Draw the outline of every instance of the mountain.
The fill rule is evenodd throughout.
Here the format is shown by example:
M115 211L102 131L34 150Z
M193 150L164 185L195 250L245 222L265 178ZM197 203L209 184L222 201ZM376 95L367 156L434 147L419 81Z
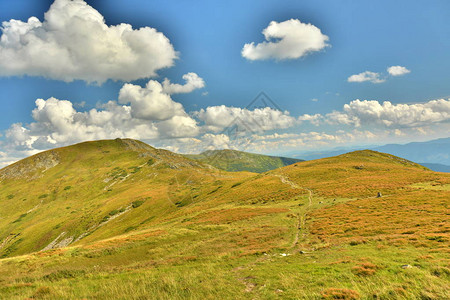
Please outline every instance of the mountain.
M195 299L204 298L239 299L304 298L345 299L371 298L390 299L447 299L449 247L448 202L450 198L450 174L433 172L415 163L392 155L366 150L313 161L300 162L259 174L248 172L228 172L168 151L157 149L136 140L119 139L84 143L43 152L0 170L0 299L105 299Z
M403 157L413 161L425 163L435 163L450 166L450 138L444 138L425 142L414 142L402 145L398 144L390 144L374 148L372 149L377 151L384 152Z
M185 155L186 157L203 162L204 163L209 164L219 169L232 172L239 171L245 171L261 173L296 163L303 160L298 159L283 157L262 155L233 150L209 150L197 155Z
M0 170L1 201L0 216L0 257L22 254L71 244L81 240L94 240L108 238L122 233L129 227L136 227L175 209L167 196L167 187L175 181L177 176L184 177L186 170L197 170L200 175L209 174L211 168L177 154L168 151L157 149L135 140L118 139L111 141L88 142L44 152L18 162ZM121 223L113 222L120 217ZM152 207L144 212L146 207Z
M430 163L419 163L422 165L434 171L439 172L445 172L450 173L450 166L440 164Z
M445 172L449 172L450 164L450 138L444 138L423 142L414 142L406 144L391 144L380 146L376 146L370 147L366 146L362 147L340 148L332 150L324 151L298 152L290 152L289 154L294 157L298 157L307 160L311 160L340 155L347 152L364 149L369 149L402 157L425 165L434 171Z

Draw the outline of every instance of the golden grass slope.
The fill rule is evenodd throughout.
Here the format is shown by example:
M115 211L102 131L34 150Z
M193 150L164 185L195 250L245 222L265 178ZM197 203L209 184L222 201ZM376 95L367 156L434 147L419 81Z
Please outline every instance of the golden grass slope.
M5 258L0 261L0 298L19 299L30 297L45 299L103 298L132 299L277 299L449 299L449 226L450 174L433 172L421 166L393 156L372 151L359 151L321 160L300 163L260 174L246 172L234 173L225 172L133 140L117 140L86 143L54 150L52 156L58 158L58 163L42 173L46 166L39 165L34 158L20 162L25 168L20 178L3 178L0 184L0 252ZM68 247L40 251L56 240L56 244L73 237ZM26 172L29 163L31 172Z

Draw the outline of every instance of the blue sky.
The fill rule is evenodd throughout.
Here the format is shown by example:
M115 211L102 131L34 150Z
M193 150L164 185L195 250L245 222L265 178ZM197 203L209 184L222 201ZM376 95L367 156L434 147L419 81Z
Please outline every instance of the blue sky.
M350 144L380 144L393 141L424 140L448 135L448 122L447 101L450 96L450 44L448 19L450 15L450 1L225 1L171 1L111 0L106 1L84 1L105 18L106 25L130 24L135 29L146 27L154 28L168 39L178 56L169 67L155 68L156 75L115 81L108 79L100 84L76 78L70 82L62 78L45 79L42 75L30 76L31 71L0 72L0 103L2 107L0 126L1 137L0 152L4 152L5 162L45 147L28 142L14 140L7 132L15 122L30 131L29 123L40 123L32 115L38 97L45 100L52 98L70 101L77 112L104 109L103 104L111 100L116 101L125 83L143 87L150 80L161 82L167 77L172 83L183 83L182 76L190 72L196 73L204 82L204 87L188 92L170 94L172 100L183 105L185 113L198 123L199 128L188 134L136 136L155 145L181 151L194 151L182 148L187 139L203 140L204 134L219 135L221 131L220 125L206 122L208 107L244 108L259 92L264 91L292 118L320 114L320 125L296 120L293 124L269 125L257 135L292 134L291 139L301 139L311 132L334 135L340 130L349 133L357 129L363 137L368 130L377 137L370 140L355 137L350 140L328 138L327 143L313 144L316 149ZM252 60L243 56L241 52L245 44L253 42L257 44L264 41L263 31L273 20L279 24L292 19L302 24L312 24L328 37L328 46L296 58L282 59L274 57ZM26 22L29 17L35 16L42 22L53 1L18 0L14 1L0 0L0 21L15 19ZM390 107L382 107L384 115L375 120L360 109L372 109L354 102L350 110L345 111L344 106L357 99L377 101L381 106L384 101L390 101L393 106L402 104L411 106L394 107L392 111L409 110L400 115L391 116ZM297 146L293 143L279 143L276 147L259 145L249 150L260 152L280 152L304 147L304 139ZM384 82L374 83L369 81L349 82L348 78L366 71L377 73ZM71 143L79 140L51 138L54 128L51 123L42 136L52 141L46 147ZM412 115L420 115L420 108L434 116L409 122L400 120L398 125L391 122ZM334 111L346 114L347 121L332 123L327 115ZM410 72L396 76L388 75L387 68L391 66L402 66ZM442 103L426 104L435 99L442 99ZM35 129L33 140L40 138ZM113 137L113 133L97 135ZM239 112L230 113L226 116L235 116Z

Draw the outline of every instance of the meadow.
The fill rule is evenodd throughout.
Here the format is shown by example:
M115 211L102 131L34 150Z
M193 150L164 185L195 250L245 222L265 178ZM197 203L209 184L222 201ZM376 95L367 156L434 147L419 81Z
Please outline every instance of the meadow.
M450 299L450 268L449 233L450 175L433 172L421 166L397 157L372 151L358 151L331 158L298 163L259 174L248 172L227 172L167 151L155 149L138 141L116 140L85 143L58 149L30 158L0 171L0 299L105 299L367 299Z

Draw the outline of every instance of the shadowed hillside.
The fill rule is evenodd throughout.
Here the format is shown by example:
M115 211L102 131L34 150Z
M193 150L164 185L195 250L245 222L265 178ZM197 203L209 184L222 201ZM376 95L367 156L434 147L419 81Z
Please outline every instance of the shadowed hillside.
M232 172L241 171L246 171L260 173L290 165L303 160L284 157L270 156L226 149L227 150L209 150L197 155L185 155L186 157L209 164L219 169Z
M0 171L0 283L1 298L22 299L27 297L55 299L98 298L210 299L215 298L240 299L309 298L342 299L444 299L449 297L449 223L450 175L437 173L404 159L373 151L358 151L320 160L301 162L259 174L248 172L226 172L168 151L156 149L138 141L119 140L90 142L44 152L19 162Z

